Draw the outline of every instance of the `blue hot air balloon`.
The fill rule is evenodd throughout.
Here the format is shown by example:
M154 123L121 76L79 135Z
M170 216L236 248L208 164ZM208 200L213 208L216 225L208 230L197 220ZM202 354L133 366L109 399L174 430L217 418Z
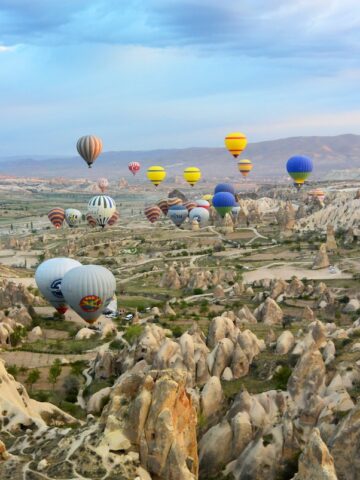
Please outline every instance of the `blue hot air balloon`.
M287 162L286 168L290 176L294 181L297 187L300 188L311 173L313 169L313 162L309 157L297 155L290 158Z
M221 192L227 192L233 194L231 195L235 195L235 191L234 187L230 184L225 183L221 183L215 186L214 194Z
M168 216L177 227L180 227L182 223L183 223L188 216L188 212L187 208L183 205L175 205L171 207L170 207L168 211Z
M230 213L232 209L235 205L236 207L236 202L235 198L233 194L229 192L219 192L214 195L213 200L213 205L216 210L221 216L221 217L225 217L226 213Z

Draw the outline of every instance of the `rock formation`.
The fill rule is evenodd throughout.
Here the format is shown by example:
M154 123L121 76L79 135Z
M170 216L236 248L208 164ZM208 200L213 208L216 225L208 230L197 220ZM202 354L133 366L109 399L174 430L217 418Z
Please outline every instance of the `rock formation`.
M314 260L314 262L312 266L312 269L320 269L329 267L330 263L327 252L326 244L321 244L318 252Z
M327 227L327 232L326 247L327 251L332 252L338 251L337 250L337 243L335 237L335 233L334 226L330 224L328 224Z

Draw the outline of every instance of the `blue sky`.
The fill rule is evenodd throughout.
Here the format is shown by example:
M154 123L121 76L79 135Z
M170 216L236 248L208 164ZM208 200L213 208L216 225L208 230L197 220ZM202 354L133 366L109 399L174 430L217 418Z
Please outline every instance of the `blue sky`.
M360 6L357 0L59 0L0 0L0 156L31 154L70 154L75 152L76 138L90 132L102 137L105 150L137 150L199 146L223 146L223 136L231 130L243 130L251 141L302 135L328 135L360 132Z

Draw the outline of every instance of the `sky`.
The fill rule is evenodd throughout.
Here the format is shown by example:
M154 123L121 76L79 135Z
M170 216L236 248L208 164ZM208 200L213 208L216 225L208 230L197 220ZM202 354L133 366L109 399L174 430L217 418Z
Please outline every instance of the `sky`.
M250 142L303 135L331 135L360 132L360 3L356 0L0 0L0 157L16 155L59 155L75 153L76 140L81 135L94 134L103 138L104 150L140 150L193 147L223 147L223 136L232 131L245 131Z

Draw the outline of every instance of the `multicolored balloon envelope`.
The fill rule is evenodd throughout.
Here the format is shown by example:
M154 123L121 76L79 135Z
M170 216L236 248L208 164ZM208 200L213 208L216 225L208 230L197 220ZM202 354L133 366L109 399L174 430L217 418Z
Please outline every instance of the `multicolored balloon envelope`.
M144 209L145 216L146 216L148 220L152 223L154 223L159 220L160 217L162 212L161 213L161 209L156 205L152 205L154 206L149 206Z
M115 211L113 215L110 218L108 222L108 225L111 226L115 225L118 221L120 217L120 215L118 211Z
M159 202L158 203L157 205L161 210L164 216L166 216L167 215L169 206L168 205L168 200L166 199L164 199Z
M201 172L199 168L195 167L188 167L184 170L183 175L185 180L192 186L194 186L201 178Z
M240 132L233 132L228 134L225 138L225 145L228 151L236 158L239 156L246 147L247 143L247 140L246 135Z
M187 208L183 205L175 205L171 207L170 207L168 212L168 216L174 224L178 227L180 227L183 222L185 221L188 216L188 212Z
M229 192L219 192L214 195L213 200L213 205L216 210L220 215L221 217L225 217L226 213L229 213L236 204L235 198L234 195Z
M58 229L62 226L65 219L65 213L64 209L60 208L54 208L48 213L48 217L50 221L56 229Z
M138 162L130 162L128 165L128 167L131 173L135 176L136 174L140 169L140 163Z
M233 194L231 195L235 195L235 191L234 187L230 184L226 183L219 183L221 184L217 184L214 191L214 194L216 194L220 192L227 192Z
M104 195L99 195L92 197L88 204L88 214L95 219L96 223L103 228L107 225L110 219L116 210L116 206L115 202L111 197Z
M288 172L290 176L298 187L302 186L311 173L313 169L313 162L309 157L297 155L299 156L294 156L289 159L286 166Z
M55 258L44 261L40 264L36 270L35 275L35 279L38 289L45 298L59 313L63 314L67 311L68 307L67 303L63 295L61 287L64 275L72 269L81 266L81 263L73 259L67 258Z
M101 139L95 136L91 135L87 135L80 138L77 142L77 150L80 156L83 158L90 168L100 154L102 150L103 144Z
M211 206L209 201L203 198L201 199L197 199L196 201L196 205L197 207L201 207L206 209L209 210Z
M166 173L165 169L161 166L152 166L148 168L147 172L147 176L148 178L153 184L156 188L166 177Z
M183 200L179 198L175 197L172 197L167 199L168 208L172 208L170 207L177 205L181 205L183 204Z
M71 208L65 210L65 220L68 225L72 228L81 223L82 215L82 214L79 210Z
M189 213L190 212L198 205L194 202L192 201L188 201L183 204L187 209Z
M109 186L109 181L105 178L103 177L98 179L97 185L101 192L104 193L107 189Z
M94 323L100 316L108 305L112 300L116 289L116 281L114 275L107 269L101 266L95 265L87 265L77 267L72 269L64 275L61 288L64 297L66 301L76 313L88 323Z
M245 178L247 177L253 168L253 164L252 164L251 160L247 159L242 159L238 161L238 168L242 176Z
M210 214L208 209L201 207L197 207L193 209L192 209L189 215L190 223L194 220L196 220L201 226L205 226L209 220Z

